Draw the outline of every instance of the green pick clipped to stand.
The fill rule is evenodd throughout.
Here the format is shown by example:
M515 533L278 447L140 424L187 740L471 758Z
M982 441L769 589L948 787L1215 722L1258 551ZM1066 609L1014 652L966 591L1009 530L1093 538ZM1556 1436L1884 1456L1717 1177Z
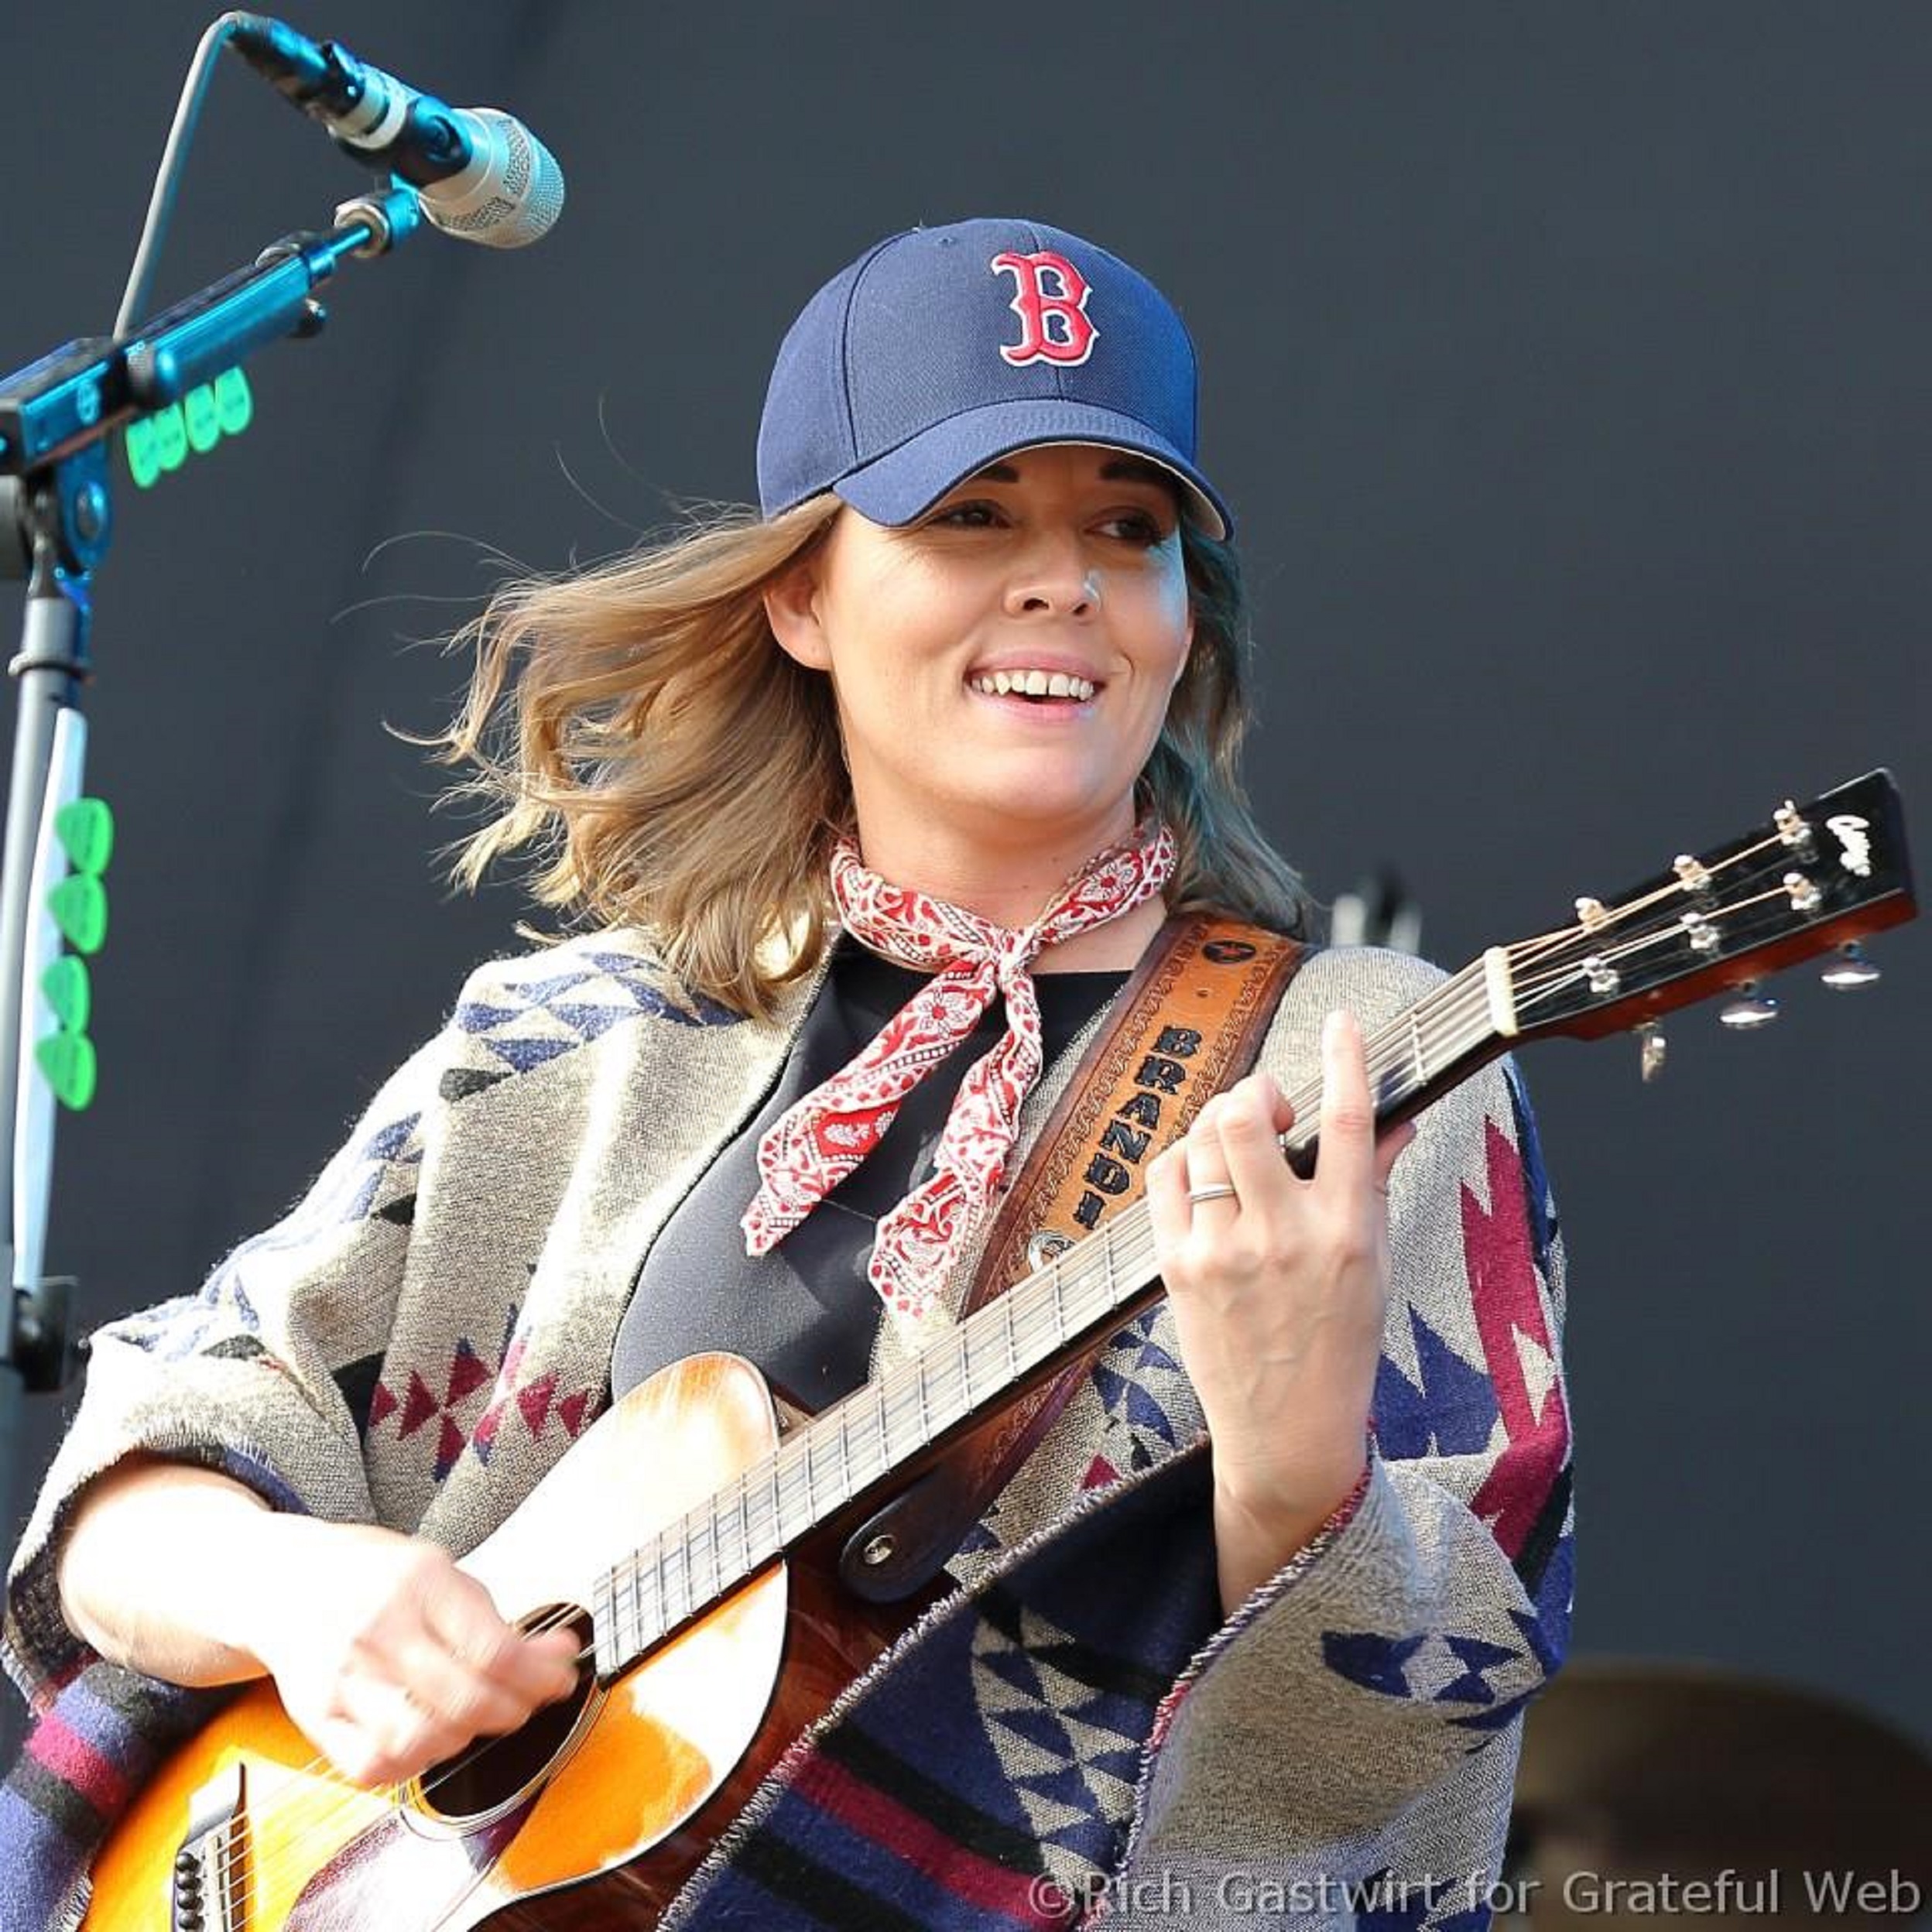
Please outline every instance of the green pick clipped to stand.
M77 1033L84 1033L91 1017L91 976L84 961L72 954L63 954L45 971L40 981L42 992L63 1029Z
M207 454L219 440L221 433L212 386L204 385L190 391L183 400L187 441L191 449L197 454Z
M49 895L49 907L65 939L79 952L90 955L98 951L104 941L107 924L106 892L98 879L77 873L61 881Z
M212 386L221 432L229 436L238 435L248 426L252 419L252 391L244 371L238 367L223 373Z
M115 839L115 824L111 808L101 799L85 797L71 801L56 813L55 834L74 871L98 879L104 872L111 858Z
M63 1030L40 1040L35 1049L36 1060L59 1101L75 1112L86 1108L94 1096L98 1083L98 1058L94 1044L85 1033Z
M177 470L185 461L189 451L183 412L179 402L167 405L152 417L156 456L161 468L165 471Z
M48 908L64 938L76 951L53 961L40 978L40 991L59 1023L58 1030L36 1042L35 1060L60 1103L77 1112L90 1105L98 1086L98 1055L86 1030L91 1015L91 976L82 955L97 953L105 940L108 915L107 896L101 877L112 855L115 835L113 815L104 801L90 797L72 800L55 814L54 834L72 869L48 893Z
M123 445L132 479L139 488L147 489L157 480L161 470L155 446L155 433L152 421L142 417L128 423L124 433Z

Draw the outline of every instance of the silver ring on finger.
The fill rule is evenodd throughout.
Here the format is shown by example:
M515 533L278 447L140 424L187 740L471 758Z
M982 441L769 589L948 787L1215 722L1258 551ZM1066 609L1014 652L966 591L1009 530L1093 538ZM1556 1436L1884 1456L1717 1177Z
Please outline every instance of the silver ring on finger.
M1187 1197L1190 1204L1197 1204L1218 1199L1234 1199L1237 1197L1236 1189L1231 1184L1222 1183L1214 1183L1196 1187L1190 1187Z

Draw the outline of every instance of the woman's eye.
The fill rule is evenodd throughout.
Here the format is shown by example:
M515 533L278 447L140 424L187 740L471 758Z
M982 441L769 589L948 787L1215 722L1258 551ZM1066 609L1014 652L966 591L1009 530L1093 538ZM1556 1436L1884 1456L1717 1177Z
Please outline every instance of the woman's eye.
M933 524L957 527L988 527L995 522L999 513L996 505L984 501L970 501L947 505L934 514L930 520Z
M1123 512L1108 519L1105 529L1122 540L1145 547L1153 548L1165 541L1170 533L1169 526L1155 514L1142 511Z

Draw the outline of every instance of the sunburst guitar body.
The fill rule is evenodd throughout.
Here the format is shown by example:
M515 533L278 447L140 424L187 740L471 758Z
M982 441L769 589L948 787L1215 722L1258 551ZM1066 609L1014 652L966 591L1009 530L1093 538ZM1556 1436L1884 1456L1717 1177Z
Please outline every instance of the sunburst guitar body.
M509 1738L485 1742L405 1787L365 1791L331 1771L265 1683L245 1694L174 1756L142 1791L96 1864L86 1932L186 1932L184 1917L208 1932L456 1932L489 1919L507 1928L651 1924L779 1752L883 1649L910 1614L844 1601L811 1563L773 1558L606 1683L587 1665L577 1693ZM601 1416L498 1530L462 1560L510 1619L530 1628L567 1617L585 1632L602 1578L776 1449L777 1420L762 1378L740 1358L713 1354L670 1366ZM608 1880L559 1895L556 1889L608 1872Z

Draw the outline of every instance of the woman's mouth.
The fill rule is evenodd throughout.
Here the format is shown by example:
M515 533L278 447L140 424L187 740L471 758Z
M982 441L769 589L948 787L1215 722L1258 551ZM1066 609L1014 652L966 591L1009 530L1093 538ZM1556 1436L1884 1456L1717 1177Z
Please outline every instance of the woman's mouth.
M1016 696L1042 704L1060 701L1084 704L1091 699L1098 688L1091 680L1064 672L1023 667L979 674L968 680L971 687L987 696Z

